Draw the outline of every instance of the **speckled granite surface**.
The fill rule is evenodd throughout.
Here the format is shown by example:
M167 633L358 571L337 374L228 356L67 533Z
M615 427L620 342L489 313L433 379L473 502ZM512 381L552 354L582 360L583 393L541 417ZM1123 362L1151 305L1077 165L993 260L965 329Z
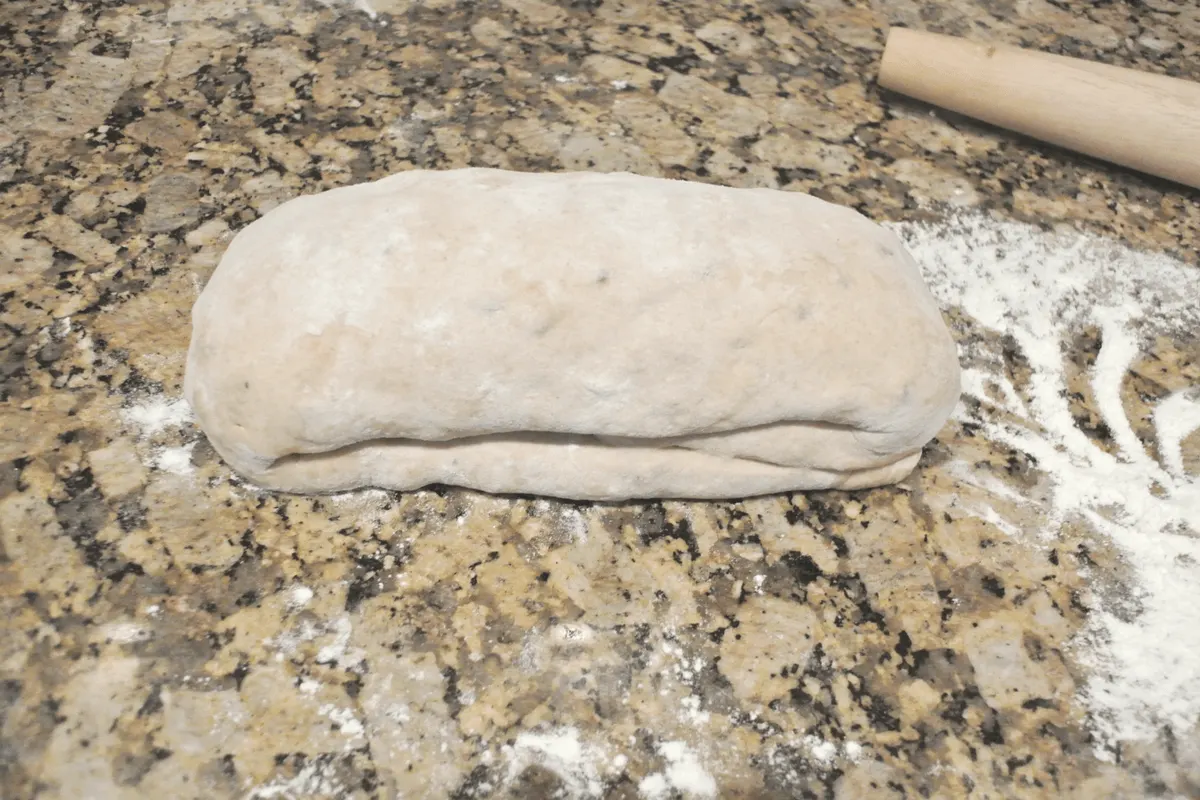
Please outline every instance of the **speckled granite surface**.
M1167 736L1108 763L1095 758L1076 693L1085 678L1066 646L1088 617L1084 573L1120 572L1119 558L1083 530L1048 544L1016 539L960 512L950 453L1021 492L1037 483L1035 466L952 422L905 485L867 492L799 495L741 502L581 506L447 490L302 499L261 493L230 476L178 403L191 304L233 232L288 197L416 167L590 168L811 191L882 220L937 215L938 204L981 207L1020 220L1072 224L1197 263L1198 194L1033 145L878 93L872 82L887 25L900 24L1030 46L1200 79L1200 6L1190 2L792 2L747 2L292 0L7 1L0 6L0 791L5 798L446 797L662 796L780 797L1085 797L1198 796L1198 737ZM1141 375L1143 395L1200 381L1200 342L1163 339Z

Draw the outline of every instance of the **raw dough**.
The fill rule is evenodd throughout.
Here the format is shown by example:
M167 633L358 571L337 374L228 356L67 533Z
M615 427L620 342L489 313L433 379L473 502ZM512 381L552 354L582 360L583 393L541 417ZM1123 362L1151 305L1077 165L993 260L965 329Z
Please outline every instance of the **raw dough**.
M944 424L960 393L956 348L914 263L895 236L855 212L800 193L729 188L624 174L532 174L483 169L404 172L375 182L293 199L251 224L235 238L195 306L184 390L215 449L230 465L260 486L294 492L328 492L366 486L407 489L440 482L490 491L602 500L657 497L732 498L790 490L870 487L900 480L916 466L922 447Z

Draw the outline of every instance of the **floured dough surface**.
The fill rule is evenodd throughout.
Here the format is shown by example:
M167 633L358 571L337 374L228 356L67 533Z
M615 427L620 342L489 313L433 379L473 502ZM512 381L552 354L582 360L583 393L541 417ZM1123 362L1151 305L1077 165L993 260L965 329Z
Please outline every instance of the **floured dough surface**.
M294 492L327 492L366 486L405 489L441 482L489 491L603 500L658 497L729 498L789 490L872 487L904 478L948 416L960 394L956 349L912 259L892 234L853 211L799 193L722 187L621 174L536 174L468 169L404 172L382 180L290 200L236 236L194 308L185 392L214 447L229 464L259 485Z

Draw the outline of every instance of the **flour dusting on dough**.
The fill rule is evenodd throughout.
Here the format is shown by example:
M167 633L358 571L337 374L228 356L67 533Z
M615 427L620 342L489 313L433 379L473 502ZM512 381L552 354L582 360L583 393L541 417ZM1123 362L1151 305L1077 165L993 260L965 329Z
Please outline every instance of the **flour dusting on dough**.
M1077 641L1076 657L1091 671L1083 692L1101 757L1112 757L1120 740L1151 740L1166 726L1183 733L1200 720L1200 606L1193 600L1200 573L1200 481L1184 473L1181 442L1200 422L1194 387L1177 391L1156 402L1150 437L1139 437L1122 399L1129 369L1156 334L1188 335L1200 328L1200 271L1159 253L1140 253L1110 241L1082 235L1046 233L1037 228L976 215L959 217L941 225L902 223L891 226L902 236L942 306L959 308L985 328L1012 338L1032 371L1027 386L1018 388L1006 375L1003 356L979 343L967 349L964 390L977 405L960 405L957 418L978 425L986 437L1032 457L1053 488L1039 529L1028 533L1053 539L1067 521L1084 520L1123 551L1139 583L1120 600L1141 610L1130 621L1115 608L1094 606L1087 631ZM1089 375L1094 402L1111 434L1115 455L1098 446L1077 425L1069 407L1064 349L1072 338L1088 330L1099 333L1102 346ZM969 464L954 463L949 471L962 481L989 489ZM997 527L1010 533L1018 530L1014 521L997 519ZM1002 489L993 495L1007 502L1023 500ZM988 512L1002 518L1003 502Z

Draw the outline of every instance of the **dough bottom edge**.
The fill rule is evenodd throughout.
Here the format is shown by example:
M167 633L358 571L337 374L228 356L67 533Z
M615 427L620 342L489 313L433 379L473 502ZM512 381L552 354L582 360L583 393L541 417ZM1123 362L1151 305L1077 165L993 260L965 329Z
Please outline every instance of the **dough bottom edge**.
M368 441L325 453L284 456L265 468L245 468L214 440L214 448L240 473L261 488L295 494L320 494L372 488L408 491L432 485L451 485L498 495L533 495L585 501L614 501L644 499L728 500L793 491L866 489L894 483L906 477L917 465L922 451L898 455L893 462L865 469L845 470L784 466L746 458L717 455L679 447L615 446L584 436L548 441L537 436L517 437L464 444L388 440Z

